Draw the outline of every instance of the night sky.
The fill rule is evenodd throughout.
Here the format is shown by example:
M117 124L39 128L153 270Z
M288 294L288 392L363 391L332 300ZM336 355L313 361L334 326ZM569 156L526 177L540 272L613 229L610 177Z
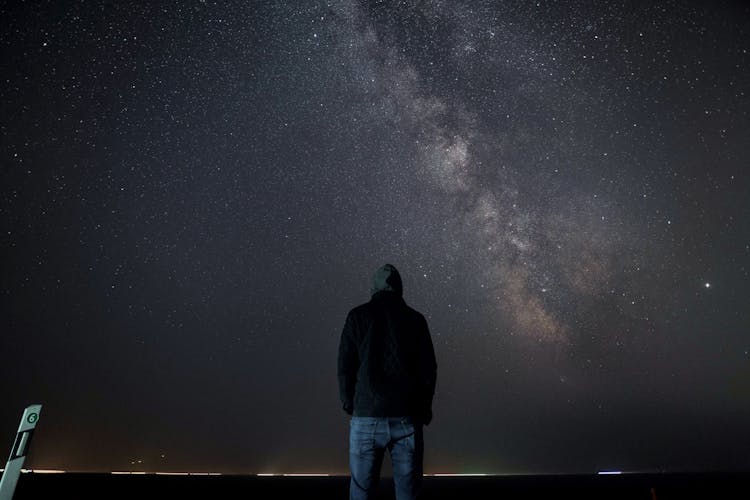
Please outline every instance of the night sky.
M36 402L44 405L26 468L83 470L210 471L229 473L348 473L348 418L339 403L336 370L339 336L349 309L368 300L374 270L388 261L400 269L406 302L426 315L439 364L433 423L426 429L425 473L591 473L602 470L661 471L750 470L750 6L742 2L448 2L339 2L12 2L0 7L0 395L0 454L10 450L23 407Z

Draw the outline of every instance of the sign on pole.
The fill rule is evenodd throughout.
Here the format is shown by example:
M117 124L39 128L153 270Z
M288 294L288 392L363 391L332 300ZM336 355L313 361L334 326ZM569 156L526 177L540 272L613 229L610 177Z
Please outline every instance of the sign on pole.
M29 447L32 435L38 421L42 406L38 404L29 406L24 411L18 430L17 435L3 474L0 480L0 500L11 500Z

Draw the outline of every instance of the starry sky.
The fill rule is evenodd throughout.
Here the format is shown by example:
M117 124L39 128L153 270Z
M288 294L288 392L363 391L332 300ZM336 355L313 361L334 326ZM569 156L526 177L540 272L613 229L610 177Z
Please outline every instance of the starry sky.
M750 223L750 6L742 2L362 1L298 2L15 2L1 6L0 49L0 370L2 446L10 450L23 406L44 404L26 467L72 470L218 471L228 473L348 473L348 417L340 409L336 373L338 342L348 309L368 300L373 270L389 261L402 272L405 300L428 319L439 368L433 422L426 430L426 473L589 473L601 470L664 471L750 469Z

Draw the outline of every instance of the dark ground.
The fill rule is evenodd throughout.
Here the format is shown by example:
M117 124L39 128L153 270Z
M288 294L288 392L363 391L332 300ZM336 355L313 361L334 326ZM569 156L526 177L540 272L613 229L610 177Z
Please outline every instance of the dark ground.
M528 499L537 498L554 499L661 500L694 499L721 500L750 498L750 476L750 472L698 474L629 474L600 476L592 475L462 477L426 477L423 498L427 500L458 499ZM300 498L347 499L349 477L298 477L208 476L117 475L84 473L46 474L26 473L21 475L14 500L49 498L101 499L123 498L138 499L150 498L211 499L267 499ZM381 482L377 500L393 499L393 485L391 477L384 477Z

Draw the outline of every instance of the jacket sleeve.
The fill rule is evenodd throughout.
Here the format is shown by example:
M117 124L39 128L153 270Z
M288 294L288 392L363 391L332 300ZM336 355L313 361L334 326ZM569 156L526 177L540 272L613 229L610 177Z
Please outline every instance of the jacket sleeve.
M351 312L347 316L341 336L339 345L338 364L338 377L340 398L344 411L351 415L353 412L353 405L355 388L359 366L359 357L358 350L355 339L355 322Z
M436 387L437 373L437 364L434 349L429 330L426 320L422 316L421 340L419 353L422 387L422 413L425 419L425 423L428 425L432 418L432 403Z

